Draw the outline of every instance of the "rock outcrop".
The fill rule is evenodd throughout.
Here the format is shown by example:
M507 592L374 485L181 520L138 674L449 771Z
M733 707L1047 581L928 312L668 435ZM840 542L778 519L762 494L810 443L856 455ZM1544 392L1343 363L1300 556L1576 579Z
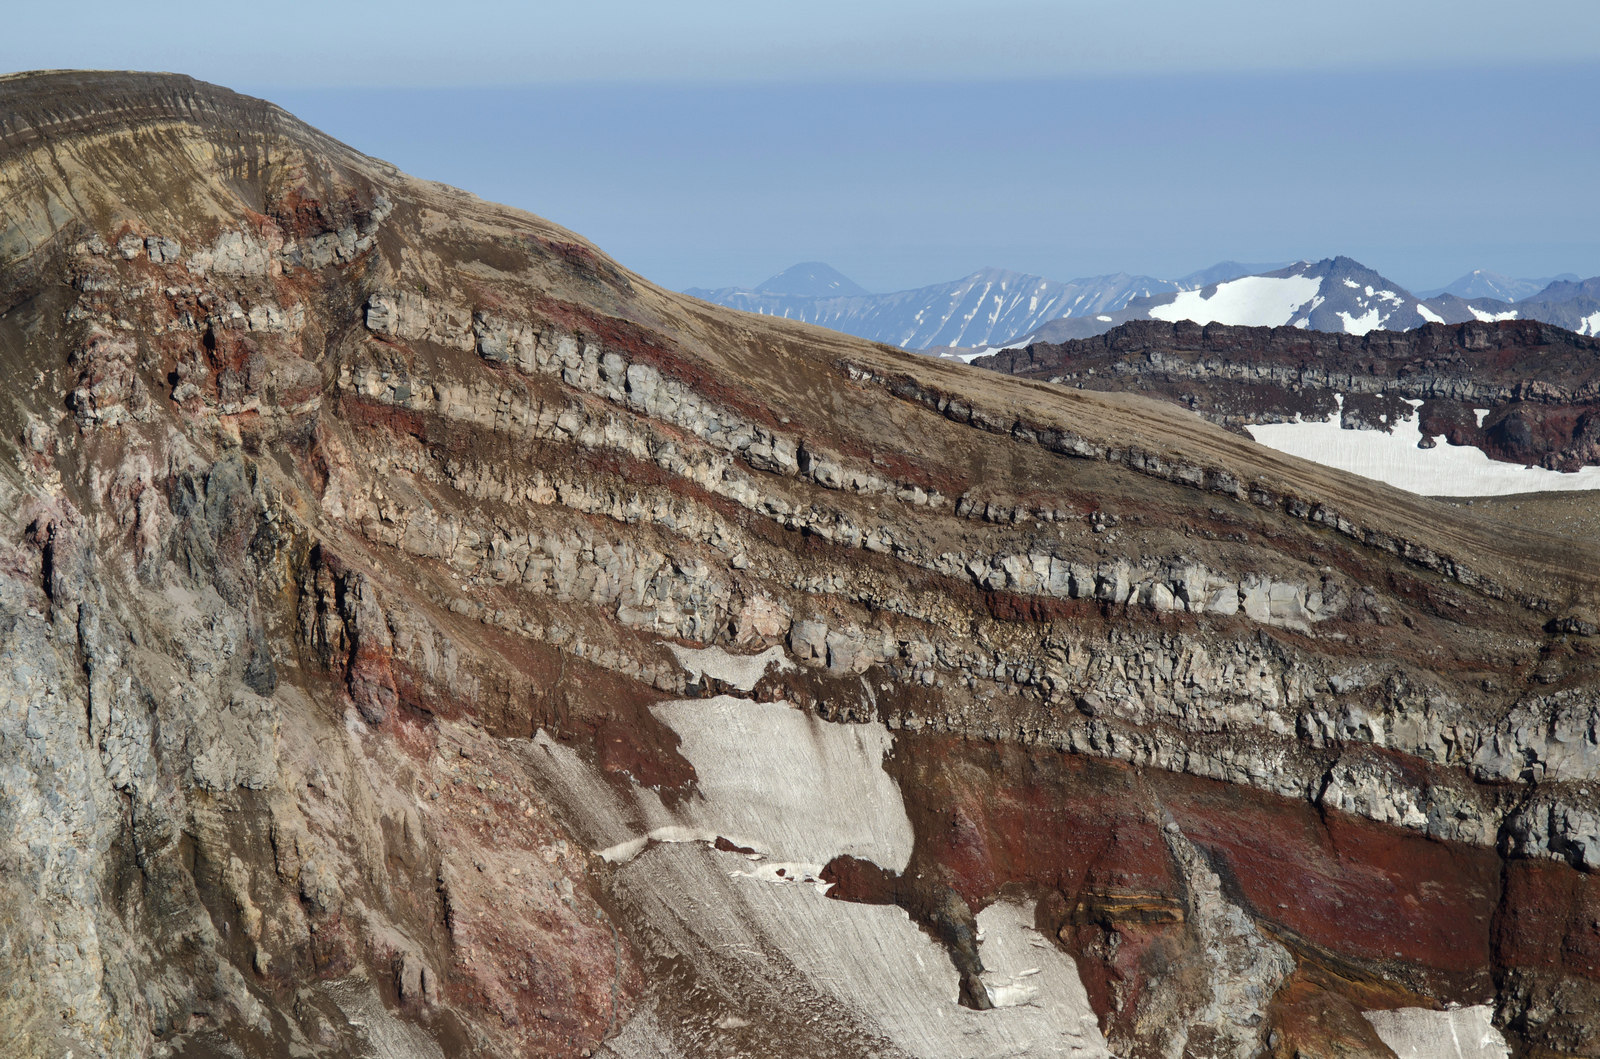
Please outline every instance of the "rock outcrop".
M1599 1056L1600 979L1592 873L1600 862L1600 552L1279 455L1162 402L1008 378L666 293L550 222L395 172L257 100L174 76L52 73L0 79L0 445L0 1037L19 1055L868 1055L1068 1054L1137 1056L1376 1055L1457 1026L1492 1027L1523 1054Z
M1295 327L1243 327L1135 320L1093 338L1003 350L972 362L995 371L1091 390L1132 392L1166 399L1234 430L1254 424L1323 420L1337 413L1345 428L1390 431L1400 420L1420 413L1419 430L1425 439L1477 447L1494 459L1564 471L1600 464L1600 339L1534 320L1504 320L1496 322L1431 323L1409 331L1373 331L1360 335L1310 331Z

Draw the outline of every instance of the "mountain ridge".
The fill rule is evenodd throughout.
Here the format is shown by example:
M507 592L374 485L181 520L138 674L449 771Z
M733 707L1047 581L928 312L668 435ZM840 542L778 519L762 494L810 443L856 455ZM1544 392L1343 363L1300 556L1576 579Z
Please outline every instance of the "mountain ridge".
M955 282L881 295L823 296L744 288L688 289L685 294L741 310L819 324L892 345L967 359L988 349L1087 338L1134 319L1164 319L1176 313L1239 326L1298 325L1320 330L1361 334L1373 329L1411 329L1432 322L1534 318L1588 334L1600 327L1597 281L1552 280L1512 305L1481 271L1462 279L1484 279L1475 289L1491 292L1464 297L1446 289L1421 298L1355 260L1343 256L1273 268L1228 261L1171 281L1121 273L1061 282L989 267ZM1332 281L1292 306L1287 303L1270 312L1256 303L1275 282L1279 288L1296 279ZM820 266L859 291L860 287L827 266ZM1302 303L1306 308L1300 320L1290 311ZM1255 295L1241 293L1254 284Z
M1002 376L781 318L746 315L659 288L552 221L395 171L258 100L176 76L74 73L0 82L0 424L0 1022L14 1054L49 1057L462 1055L696 1059L709 1053L812 1056L1129 1055L1386 1054L1407 1042L1510 1041L1521 1053L1591 1057L1600 996L1590 965L1600 781L1600 543L1437 501L1267 449L1168 402Z
M1526 299L1542 290L1552 283L1564 280L1578 280L1577 275L1570 273L1537 279L1515 278L1480 269L1466 274L1444 287L1417 292L1418 297L1425 300L1448 294L1467 300L1478 298L1488 298L1508 302L1513 302Z
M1446 292L1423 300L1351 258L1340 257L1299 264L1273 273L1220 283L1196 292L1131 299L1123 310L1084 319L1057 319L1005 345L1019 347L1036 342L1063 342L1090 338L1133 320L1190 318L1201 324L1216 322L1236 326L1293 326L1337 333L1363 334L1374 329L1409 330L1431 323L1491 322L1509 319L1535 319L1585 334L1595 334L1600 326L1600 303L1585 292L1600 286L1600 278L1579 283L1556 281L1521 302L1509 303L1495 297L1463 298ZM1266 305L1259 302L1269 282L1281 286L1297 278L1332 281L1310 292L1301 302ZM1225 290L1233 296L1212 305L1212 299ZM1258 288L1254 300L1243 289L1253 284Z
M1225 261L1176 281L1118 273L1061 282L989 266L955 281L885 294L826 295L800 294L756 288L689 288L682 293L743 311L814 323L901 348L977 345L1002 341L1027 332L1057 313L1085 316L1117 310L1133 298L1204 281L1258 266ZM828 266L822 266L852 287L860 288ZM790 271L822 263L794 266ZM785 272L765 283L778 282Z
M1478 449L1493 461L1571 473L1600 462L1600 340L1538 320L1429 324L1403 332L1370 331L1362 335L1310 331L1291 326L1249 327L1187 321L1133 320L1099 336L1059 344L1037 343L973 359L973 366L1075 387L1159 396L1234 431L1264 425L1318 422L1335 415L1344 430L1389 432L1415 416L1422 439L1445 438L1452 446ZM1451 482L1436 481L1436 492L1456 494Z

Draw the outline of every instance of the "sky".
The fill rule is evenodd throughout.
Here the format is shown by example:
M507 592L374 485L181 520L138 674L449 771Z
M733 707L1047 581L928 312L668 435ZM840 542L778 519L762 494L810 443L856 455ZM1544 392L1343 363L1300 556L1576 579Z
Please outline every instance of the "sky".
M1413 290L1437 287L1476 267L1518 276L1600 273L1600 7L1591 0L1305 4L1242 2L871 2L490 3L276 3L271 8L221 3L77 3L70 35L46 4L8 12L0 70L78 67L176 70L272 100L342 140L411 172L530 210L585 235L632 269L668 287L750 285L798 261L825 260L873 291L943 282L991 265L1063 279L1121 271L1171 278L1223 260L1272 261L1348 254Z

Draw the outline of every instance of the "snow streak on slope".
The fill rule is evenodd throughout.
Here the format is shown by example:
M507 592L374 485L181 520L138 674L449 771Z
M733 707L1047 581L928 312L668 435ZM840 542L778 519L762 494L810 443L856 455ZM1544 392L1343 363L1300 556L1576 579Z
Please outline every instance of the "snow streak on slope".
M1183 289L1178 282L1122 274L1085 278L1064 283L1037 276L988 267L957 281L889 294L840 297L795 296L775 291L728 288L717 290L691 289L685 293L741 310L808 322L903 348L922 349L931 346L977 346L1011 340L1055 318L1096 314L1122 308L1132 298Z
M1381 1040L1395 1052L1399 1059L1507 1059L1510 1053L1505 1037L1492 1024L1493 1009L1485 1004L1445 1011L1416 1008L1363 1012L1366 1019L1373 1025Z
M679 750L695 770L696 790L669 809L656 792L629 782L626 795L571 749L539 732L525 756L569 814L576 830L616 866L613 886L622 914L640 919L662 947L718 991L752 1007L778 1005L804 1023L825 1019L832 1038L886 1039L906 1054L931 1059L960 1059L972 1055L1108 1057L1074 960L1034 928L1032 906L1002 902L977 915L985 984L997 1007L984 1013L959 1006L960 979L949 954L898 907L830 900L815 875L833 857L846 852L898 872L908 864L914 837L898 787L881 765L894 737L883 724L834 724L785 704L721 696L657 704L651 712L680 738ZM674 1026L658 1016L663 995L607 1046L606 1054L635 1059L699 1054L671 1040ZM709 846L717 836L756 851L745 854ZM766 652L750 659L752 667L767 665Z
M750 692L774 664L780 673L796 668L778 644L759 654L741 656L729 654L719 647L711 646L701 649L690 648L668 642L666 646L690 675L691 682L699 684L705 675L720 680L741 691Z
M807 1016L845 1021L867 1038L886 1038L906 1054L924 1059L966 1059L973 1056L1110 1058L1073 959L1031 928L1033 908L1002 903L979 914L978 927L989 936L980 946L988 988L1004 1003L982 1012L958 1005L959 979L948 955L898 907L831 900L810 886L753 881L727 869L740 858L700 846L658 846L618 871L617 888L622 906L648 920L666 946L748 1004L762 1002L774 979L781 981L782 999ZM617 1051L629 1059L653 1054Z
M1056 1007L1055 1020L1065 1026L1078 1019L1090 1030L1096 1023L1074 961L1036 929L1034 909L1027 904L1002 900L981 911L976 918L980 940L980 956L985 968L983 979L995 1007L1012 1007L1024 1004Z
M1368 477L1411 492L1431 496L1488 496L1540 491L1600 490L1600 467L1588 467L1571 474L1496 461L1476 447L1439 443L1429 450L1417 447L1422 438L1416 413L1393 425L1393 432L1342 429L1342 396L1339 409L1326 421L1251 425L1248 430L1259 443L1295 456Z
M833 724L784 703L761 703L721 695L713 699L670 702L655 706L651 711L681 737L680 752L695 766L700 795L682 810L704 830L744 838L744 842L779 859L821 865L845 853L899 872L911 858L913 834L898 788L880 765L893 740L883 725Z
M589 784L570 751L540 732L534 742L548 757L533 756L534 762L574 792L597 825L593 836L606 860L619 863L633 859L652 842L697 842L724 837L790 868L788 875L815 874L832 858L846 853L899 872L911 857L913 835L898 788L880 765L893 740L884 726L832 724L782 702L761 703L730 696L658 704L651 711L681 737L680 751L696 768L698 794L669 809L653 791L639 789L631 806L619 806L608 787Z
M1242 278L1218 285L1209 291L1180 292L1171 303L1151 308L1148 314L1151 318L1169 321L1188 320L1201 324L1216 322L1247 326L1279 326L1287 324L1316 298L1322 285L1321 277L1293 276L1277 277L1258 276Z

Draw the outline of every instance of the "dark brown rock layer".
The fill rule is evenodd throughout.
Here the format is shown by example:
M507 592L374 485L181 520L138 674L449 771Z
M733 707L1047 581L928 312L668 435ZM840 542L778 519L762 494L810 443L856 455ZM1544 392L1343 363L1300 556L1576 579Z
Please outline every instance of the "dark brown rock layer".
M1241 327L1136 320L1099 336L1056 345L1041 343L976 359L973 364L1002 372L1086 389L1140 393L1172 401L1233 429L1251 424L1327 418L1340 411L1346 427L1385 430L1412 411L1407 399L1421 401L1421 433L1453 444L1477 446L1495 459L1568 471L1600 462L1600 340L1534 320L1427 325L1405 332L1374 331L1361 335L1310 331L1292 327Z
M179 77L56 73L0 80L0 435L0 1022L19 1054L373 1054L380 1039L425 1055L915 1054L917 1039L861 997L832 985L862 960L756 922L776 907L842 928L838 902L801 903L811 863L759 881L762 836L700 826L713 796L694 738L663 720L665 706L794 708L813 744L893 745L865 778L894 785L910 836L904 864L838 856L822 873L910 957L901 908L927 939L942 993L911 1014L917 1032L955 1013L976 1034L1008 1017L987 983L978 918L1001 902L1031 901L1039 950L1074 957L1098 1026L1121 1055L1384 1055L1362 1011L1482 1004L1525 1054L1597 1056L1592 875L1600 866L1599 551L1275 454L1165 403L977 372L780 320L741 315L660 290L551 223L392 171L257 101ZM1293 414L1288 395L1319 402L1336 374L1351 411L1435 379L1429 414L1446 421L1498 385L1517 408L1577 408L1589 399L1594 343L1544 329L1469 326L1358 340L1203 331L1121 332L1081 356L1114 366L1118 387L1189 386L1217 418ZM1258 379L1231 412L1217 366ZM1577 448L1578 419L1530 435Z

